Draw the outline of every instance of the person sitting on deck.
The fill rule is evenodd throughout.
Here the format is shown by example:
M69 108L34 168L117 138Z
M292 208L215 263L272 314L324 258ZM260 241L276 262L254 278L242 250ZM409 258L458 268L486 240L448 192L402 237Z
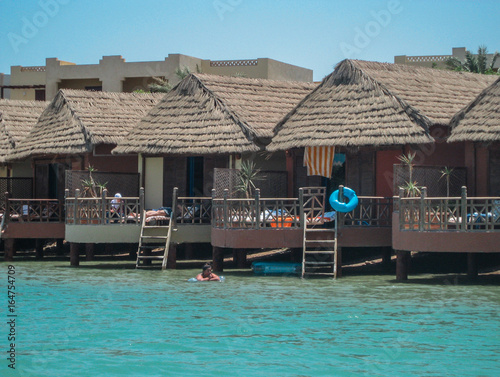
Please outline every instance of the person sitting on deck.
M114 199L111 200L111 205L110 210L112 218L113 217L119 217L121 212L121 200L122 196L119 192L114 195Z
M203 269L201 273L196 276L197 281L220 281L220 277L213 273L212 272L212 268L210 264L206 263L203 267Z

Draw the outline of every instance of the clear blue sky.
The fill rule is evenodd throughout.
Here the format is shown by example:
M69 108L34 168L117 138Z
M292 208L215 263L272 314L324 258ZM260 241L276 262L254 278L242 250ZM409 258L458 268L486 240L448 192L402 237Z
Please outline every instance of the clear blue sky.
M0 72L9 73L12 65L35 66L45 64L45 58L54 57L79 64L97 64L102 55L122 55L128 62L137 61L162 60L170 53L179 53L212 60L270 58L314 70L314 80L320 80L332 71L336 63L346 58L392 62L395 55L432 55L451 54L452 47L466 47L474 52L482 43L492 52L500 49L499 21L500 17L500 0L272 0L146 0L136 1L114 0L0 0Z

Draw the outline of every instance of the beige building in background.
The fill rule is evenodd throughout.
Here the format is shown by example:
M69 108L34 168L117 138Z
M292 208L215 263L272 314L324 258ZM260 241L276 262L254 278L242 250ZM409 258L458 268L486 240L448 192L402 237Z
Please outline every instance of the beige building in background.
M408 65L417 66L441 68L447 68L445 63L448 58L454 57L463 62L465 61L467 49L463 47L458 48L452 48L452 55L439 55L417 56L410 56L402 55L394 57L394 64L404 64ZM488 54L488 64L491 64L494 54ZM500 58L495 63L494 68L496 69L500 68Z
M11 66L11 98L26 100L51 100L59 90L64 88L116 92L132 92L139 89L147 90L148 85L155 82L155 77L168 81L172 86L180 82L175 72L179 68L183 69L187 67L190 71L229 76L239 76L289 81L313 82L313 71L308 69L266 58L243 60L231 60L217 61L205 60L180 54L170 54L162 61L134 62L126 62L122 56L104 56L98 64L78 65L74 63L62 61L56 58L46 58L46 66L31 67Z

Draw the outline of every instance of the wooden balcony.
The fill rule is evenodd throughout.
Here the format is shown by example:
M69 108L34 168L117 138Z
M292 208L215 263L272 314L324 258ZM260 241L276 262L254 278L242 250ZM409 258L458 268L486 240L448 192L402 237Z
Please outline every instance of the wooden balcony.
M401 193L398 199L399 210L393 213L393 246L394 250L441 252L500 252L500 198L492 197L468 197L464 186L461 197L426 197L426 189L422 190L421 197L404 198Z

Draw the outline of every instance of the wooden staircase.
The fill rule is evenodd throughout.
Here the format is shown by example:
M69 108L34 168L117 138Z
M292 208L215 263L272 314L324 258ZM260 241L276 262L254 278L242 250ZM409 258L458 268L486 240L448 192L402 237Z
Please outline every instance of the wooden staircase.
M336 278L337 272L336 259L337 261L337 234L336 230L323 228L318 226L324 225L320 222L308 222L304 214L303 252L302 271L302 279L306 275L324 276Z
M161 267L163 270L166 269L171 238L173 221L169 220L162 220L162 225L146 225L145 217L145 211L143 211L141 225L141 229L137 254L136 268L148 268ZM162 262L160 263L155 263L153 262Z

